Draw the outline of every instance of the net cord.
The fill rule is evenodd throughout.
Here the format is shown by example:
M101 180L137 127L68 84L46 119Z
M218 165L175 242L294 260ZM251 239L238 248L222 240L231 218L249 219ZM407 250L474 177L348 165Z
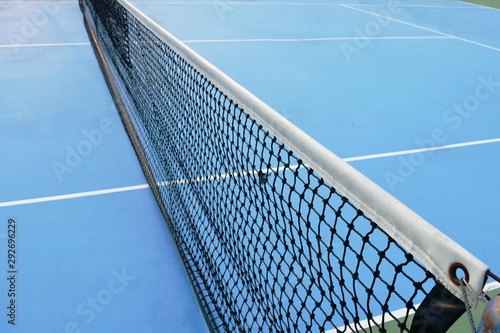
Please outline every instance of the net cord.
M474 307L485 283L489 267L387 192L301 130L210 63L125 0L116 0L140 22L187 60L199 71L216 85L279 139L291 148L303 161L368 215L386 232L423 263L439 280L442 284L456 296L464 300L459 285L453 282L453 277L449 274L450 268L459 264L467 270L469 277L468 285L472 291L469 301Z

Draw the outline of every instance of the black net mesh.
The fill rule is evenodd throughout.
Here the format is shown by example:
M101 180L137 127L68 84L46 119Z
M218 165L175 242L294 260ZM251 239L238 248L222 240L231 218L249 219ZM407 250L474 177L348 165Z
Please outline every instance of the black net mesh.
M434 277L406 251L345 197L302 162L300 158L228 97L222 89L205 77L117 2L110 0L82 0L83 9L89 16L89 31L95 35L104 57L102 63L108 63L112 75L110 79L117 86L126 109L122 115L141 161L176 242L211 329L218 332L341 332L360 331L364 332L409 331L412 313L435 283Z

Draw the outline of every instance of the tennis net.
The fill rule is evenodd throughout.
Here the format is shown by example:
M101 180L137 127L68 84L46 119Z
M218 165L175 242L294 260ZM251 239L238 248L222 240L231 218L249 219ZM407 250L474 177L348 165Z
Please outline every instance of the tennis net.
M125 0L80 0L86 24L102 69L147 178L173 235L210 328L215 332L314 332L387 331L390 326L402 332L410 332L412 314L436 283L442 284L457 297L461 297L456 275L459 269L468 274L468 287L479 296L487 270L486 266L391 196L316 142L157 25Z

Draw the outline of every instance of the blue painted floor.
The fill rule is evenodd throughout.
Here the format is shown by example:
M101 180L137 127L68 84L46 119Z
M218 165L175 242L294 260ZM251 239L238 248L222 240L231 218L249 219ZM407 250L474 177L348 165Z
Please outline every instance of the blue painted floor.
M83 20L77 1L0 3L0 287L0 332L7 332L205 332L207 328L170 234L149 188L142 186L147 183L108 91L83 25ZM14 257L8 262L8 241L15 239ZM134 186L126 191L99 194L91 192ZM12 299L15 303L13 316L7 316ZM17 228L9 228L9 219ZM13 281L6 280L13 275Z

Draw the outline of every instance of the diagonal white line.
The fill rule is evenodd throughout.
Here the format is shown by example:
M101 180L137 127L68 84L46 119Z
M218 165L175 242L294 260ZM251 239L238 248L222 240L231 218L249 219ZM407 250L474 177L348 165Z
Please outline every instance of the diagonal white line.
M176 4L187 5L191 4L202 5L226 5L224 6L231 5L235 6L244 5L257 5L257 6L261 5L265 6L266 5L280 5L303 6L340 6L340 4L328 3L304 3L296 2L298 3L274 2L252 2L230 1L188 1L184 2L176 1L130 1L130 3L141 4L166 4L168 5L173 4L178 5Z
M298 42L321 41L351 40L383 40L416 39L449 39L453 37L441 36L416 36L414 37L334 37L316 38L294 39L239 39L217 40L183 40L182 43L222 43L245 42Z
M90 43L88 42L85 42L81 43L65 43L45 44L28 44L8 45L0 45L0 48L8 48L27 47L43 47L62 46L73 46L86 45L90 45Z
M428 31L445 36L466 42L497 51L500 51L500 49L484 44L473 41L442 32L432 29L400 20L390 17L375 13L357 8L348 5L342 4L342 6L348 8L374 16L380 17L386 19L414 27Z
M13 201L0 203L0 207L6 207L37 203L85 197L122 192L130 191L149 188L148 184L124 187L102 190L54 196L31 199ZM417 149L401 151L361 156L349 158L343 158L344 161L349 162L395 156L448 149L500 142L500 138L475 141L428 148ZM188 179L184 179L157 183L158 186L167 186L177 184L181 184L214 180L262 173L263 174L271 173L288 169L293 170L306 165L293 165L291 166L285 166L277 168L273 168L240 172Z
M6 207L22 205L36 203L54 201L93 196L114 193L123 192L141 189L149 188L149 185L145 184L144 185L140 185L125 187L94 191L77 193L71 194L54 196L38 198L6 202L0 203L0 207Z
M0 4L37 4L44 3L44 1L0 1ZM57 4L78 4L78 1L56 1Z
M487 9L496 11L500 11L500 9L483 5L478 4L474 3L472 3L464 1L457 1L459 2L470 5L471 7L481 9Z
M381 325L386 317L387 316L381 315L376 317L373 317L371 321L367 320L358 321L360 322L356 326L356 328L370 329L374 323ZM416 312L412 309L413 310L403 309L394 311L390 314L396 318L402 318L408 315L412 315ZM346 326L335 329L329 330L323 333L335 333L340 332L349 333L353 333L360 332L357 330L353 330ZM414 308L418 308L421 304L417 304ZM350 324L353 326L355 324Z
M454 9L480 9L480 8L473 6L462 6L464 5L458 6L449 6L429 5L398 5L398 7L405 8L433 8ZM371 7L382 7L387 8L387 3L386 5L366 4L349 4L350 6Z
M317 3L309 2L311 3L301 2L259 2L225 1L188 1L184 2L178 1L130 1L130 3L139 4L152 4L175 5L188 5L192 4L197 5L229 5L238 6L242 5L265 6L273 5L293 6L341 6L344 4L336 3ZM451 8L472 9L477 8L469 3L468 6L459 6L451 5L447 6L439 5L431 5L424 4L420 5L399 5L399 7L426 8ZM357 4L349 4L355 6L386 7L387 7L387 4L366 4L361 3Z
M276 168L272 168L257 170L253 170L249 171L232 173L217 175L203 177L188 179L177 180L173 181L163 182L157 183L158 186L166 186L176 184L182 184L186 183L199 182L211 180L223 179L233 177L238 177L255 174L265 174L280 171L287 169L295 169L299 168L299 165L294 165L290 166L285 166Z
M347 162L380 158L387 157L403 155L419 153L433 151L464 147L484 144L500 142L500 138L495 138L497 139L492 139L475 141L448 145L433 147L417 149L400 151L385 153L362 156L349 158L342 159Z

